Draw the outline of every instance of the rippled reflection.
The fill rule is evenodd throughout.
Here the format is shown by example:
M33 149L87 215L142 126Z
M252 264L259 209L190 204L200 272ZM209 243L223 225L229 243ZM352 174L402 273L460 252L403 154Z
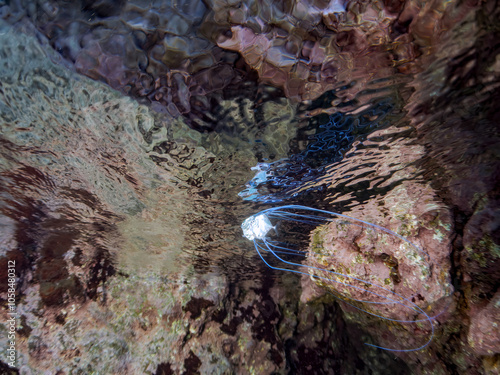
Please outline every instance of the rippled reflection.
M297 199L301 193L327 189L326 176L327 172L331 166L341 161L346 153L350 150L355 142L360 143L371 133L376 129L387 127L389 123L385 118L395 110L390 98L385 98L378 100L372 100L354 114L348 114L340 112L316 115L307 120L307 124L299 129L296 138L291 141L291 156L274 162L260 163L251 169L257 170L255 177L246 184L246 189L237 194L245 200L269 203L273 203L291 199ZM317 107L321 100L306 112L329 111L329 107L325 108ZM397 118L393 115L389 118L393 123ZM333 95L329 92L325 97Z
M484 367L484 373L496 367L497 336L492 323L498 294L498 147L499 46L497 1L253 1L210 1L156 2L138 0L118 1L0 1L0 262L13 259L18 263L21 364L37 373L53 367L69 373L179 373L254 372L258 362L263 373L360 372L448 372L466 373ZM308 253L304 262L292 262L319 272L313 277L324 277L320 290L306 275L300 280L265 267L241 236L240 224L246 217L278 203L305 205L350 215L392 230L426 249L439 267L432 284L413 284L396 298L389 293L370 305L374 309L403 307L416 315L432 304L436 309L417 318L379 314L394 320L418 322L401 329L384 326L322 297L341 258L311 247L316 238L330 251L343 230L330 222L312 229L311 216L295 225L285 213L269 221L271 241L290 233L278 242L261 242L257 250L271 250L285 261ZM409 363L407 367L382 351L357 345L361 327L378 347L396 348L395 339L417 349L429 321L437 335L422 352L395 353ZM387 253L377 260L394 284L408 259ZM350 224L343 246L357 252L356 240L376 230ZM395 298L399 303L385 304L383 298ZM449 312L437 316L452 299ZM0 283L1 299L6 295L5 285ZM348 296L344 288L336 296Z

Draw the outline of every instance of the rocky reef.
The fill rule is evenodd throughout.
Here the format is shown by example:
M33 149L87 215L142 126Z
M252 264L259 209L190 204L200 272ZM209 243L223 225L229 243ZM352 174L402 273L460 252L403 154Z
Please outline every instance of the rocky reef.
M17 365L10 369L5 351L0 353L0 372L28 374L145 374L500 374L499 292L499 117L499 8L496 1L238 1L146 2L142 1L74 1L0 1L0 302L1 306L0 343L8 342L7 264L16 261ZM387 314L395 319L421 320L400 306L346 305L348 289L310 277L268 270L241 236L239 223L272 200L290 200L348 214L389 229L415 243L429 255L428 263L389 238L370 239L366 232L333 224L319 226L310 234L306 264L336 270L360 278L369 277L412 300L434 320L434 338L422 351L389 353L363 343L404 349L430 335L427 323L398 324L369 316L355 307ZM254 193L267 199L243 202L237 194L251 177L250 168L260 163L275 163L273 182L264 179ZM373 258L375 248L383 246L385 255Z
M359 175L367 177L365 168L359 168L369 162L375 164L376 176L391 176L373 183L370 188L393 184L390 192L352 207L349 215L376 223L412 240L428 252L438 271L435 279L423 286L411 273L405 276L402 268L413 269L412 258L397 256L398 263L389 264L381 260L372 265L363 258L361 268L347 261L355 255L363 256L363 237L332 225L318 228L312 237L310 251L322 254L331 269L349 269L351 275L363 278L366 272L377 277L390 275L396 264L399 276L422 291L423 305L436 315L437 328L433 342L420 353L394 353L411 364L413 373L445 374L452 373L499 373L498 306L494 307L498 291L499 240L496 236L499 213L497 195L499 159L491 153L499 141L498 112L492 103L499 93L498 66L492 62L489 51L482 50L483 58L471 58L475 51L496 33L490 26L494 19L486 14L493 11L490 4L467 19L450 37L464 37L458 42L450 42L433 57L427 57L428 68L416 76L413 92L406 107L415 133L405 141L388 143L384 140L404 130L393 128L373 132L356 152L356 160L345 160L331 168L329 182L338 188L350 188L360 182ZM393 343L405 336L401 342L410 343L417 332L370 317L356 309L341 303L347 319L380 338L378 342ZM302 299L307 302L324 296L325 289L341 294L338 284L326 285L322 280L320 289L309 279L304 277ZM344 190L335 193L330 198L336 205L353 204ZM445 57L460 51L458 61L450 66ZM468 104L470 99L464 92L477 92L473 104ZM372 141L384 146L374 150L366 148ZM421 335L423 326L414 327ZM397 317L397 309L390 311ZM466 38L474 32L475 38ZM401 290L395 284L392 290ZM339 251L345 256L336 257Z

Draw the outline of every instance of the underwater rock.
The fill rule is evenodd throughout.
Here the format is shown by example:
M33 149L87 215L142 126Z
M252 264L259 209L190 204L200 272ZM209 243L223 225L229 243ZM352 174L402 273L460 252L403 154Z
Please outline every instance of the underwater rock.
M418 253L408 248L399 238L382 235L371 238L364 228L348 225L342 222L328 224L317 229L312 235L313 247L309 251L318 252L325 257L324 261L331 265L332 269L351 269L352 275L364 279L365 275L358 274L358 272L367 273L376 284L383 285L403 296L409 295L403 289L409 286L420 291L421 295L430 305L450 294L451 288L449 276L449 255L454 234L451 214L433 193L429 187L417 184L404 183L381 198L373 202L365 203L362 208L353 208L349 215L356 218L361 214L362 219L393 231L418 246L424 252ZM377 251L387 255L377 260L364 258L368 254L374 256ZM398 281L390 276L391 267L397 267ZM343 263L352 259L353 263ZM427 261L425 253L430 257Z
M435 259L408 239L412 228L419 228L418 223L409 223L406 217L402 228L398 228L398 232L404 232L405 237L385 227L346 215L299 205L287 205L266 209L247 218L242 225L243 236L253 242L256 251L261 259L270 269L304 275L310 274L316 283L325 287L333 294L350 306L375 317L394 323L413 324L418 328L415 332L421 331L423 322L428 323L427 336L420 344L407 339L411 347L395 348L391 346L367 343L367 345L388 351L403 352L415 352L423 349L433 341L435 316L429 316L435 302L440 301L446 294L450 294L451 287L447 278L448 271L439 269ZM303 235L310 235L312 243L308 252L302 251L297 243ZM440 293L429 287L428 283L444 284L445 290ZM443 235L438 229L433 238L443 241ZM433 210L437 205L427 198L423 198ZM442 226L449 230L451 220L444 224L438 219ZM447 259L448 252L441 256ZM450 249L450 240L446 245Z
M493 2L466 16L465 21L450 35L446 36L447 43L435 55L419 60L425 70L412 81L415 90L408 102L407 109L418 140L415 144L389 144L389 148L378 148L369 158L367 150L355 149L356 158L344 160L329 170L333 192L327 203L349 207L349 215L362 218L398 231L409 217L393 211L401 207L402 211L419 213L413 217L424 228L412 234L416 241L422 241L430 252L437 250L437 269L443 264L445 272L440 280L454 287L451 305L438 303L433 313L440 314L440 308L447 312L436 317L439 324L433 341L421 356L395 354L406 360L415 374L436 373L449 374L452 367L458 373L481 374L498 372L498 344L495 333L497 322L496 307L499 269L498 208L498 155L493 151L498 149L498 109L493 103L498 95L498 65L491 58L489 47L498 34L489 27L499 16ZM393 335L407 339L411 333L411 326L407 332L378 321L367 319L363 313L341 303L347 321L358 325L382 342L396 342ZM357 184L363 174L363 160L375 163L380 180L374 179L367 188L381 194L358 200L360 196L347 195L345 188ZM312 302L325 296L325 287L333 289L336 285L316 285L312 279L303 276L303 300ZM428 202L412 205L421 190L430 194ZM438 298L443 295L442 285L434 283L432 287ZM414 182L416 175L424 177L431 185ZM475 16L483 20L481 32L477 33ZM426 213L426 204L436 202L434 214L432 209ZM320 230L327 237L329 228L335 234L338 229L325 227ZM459 56L456 63L446 64L450 56ZM377 186L390 187L389 192L377 190ZM402 167L393 174L389 174L396 164ZM331 240L331 248L344 245ZM390 148L398 145L399 151L393 153ZM437 220L443 212L445 221ZM472 101L469 92L477 93ZM403 220L397 225L398 216ZM482 51L479 57L474 51ZM333 262L341 262L332 257Z
M150 270L161 273L173 258L179 261L183 235L180 219L189 206L179 196L185 194L181 186L189 186L181 177L189 178L199 170L195 159L206 159L201 147L184 156L183 162L189 160L192 171L180 176L161 168L149 158L161 129L151 111L102 84L80 77L51 61L58 59L53 50L41 47L35 37L30 37L0 21L1 38L0 141L1 158L0 179L1 215L0 262L5 268L8 261L16 261L16 308L19 315L17 336L18 366L23 371L46 371L118 373L138 373L162 360L151 350L154 360L136 368L128 362L142 356L133 354L150 348L144 344L132 345L129 334L151 330L161 319L161 311L167 311L173 315L183 307L168 303L169 292L162 289L166 281L157 277L156 289L161 296L156 301L149 288L155 283L145 274ZM137 270L128 264L133 257L143 260L134 264L145 278L137 282L129 282L125 274L136 275ZM0 301L6 307L7 295L6 282L0 286ZM1 329L0 338L3 346L7 340L6 329ZM149 241L133 247L134 241L147 236ZM178 332L174 324L167 329L177 338ZM127 292L128 285L139 292L139 297ZM2 322L7 322L6 308L1 309ZM143 229L140 234L126 230L131 227ZM147 222L154 221L161 226L161 232ZM130 303L138 308L124 315ZM182 211L174 211L175 204L182 205ZM98 359L108 352L105 362ZM153 301L139 299L150 295ZM140 310L149 303L154 307ZM225 290L212 286L209 290ZM4 351L0 359L5 362Z
M349 215L378 225L402 236L428 254L420 253L400 239L383 232L370 232L367 228L350 225L341 221L321 226L313 231L306 265L317 268L308 270L311 275L323 277L324 273L319 270L325 268L361 280L366 280L374 285L366 286L362 281L350 280L342 276L326 279L313 279L319 285L349 304L339 304L352 316L364 315L362 311L354 310L352 306L388 319L409 321L396 329L393 322L380 320L377 326L393 325L392 333L385 332L377 344L397 351L419 346L426 342L431 334L431 327L424 316L408 307L408 303L387 303L387 299L394 299L393 292L420 307L431 319L436 316L438 321L446 320L453 290L450 277L450 262L451 244L454 234L451 214L435 195L429 186L405 182L380 199L366 202L363 206L354 207ZM309 283L304 283L302 300L311 300L314 294ZM419 324L410 322L417 320L416 316L423 321ZM399 346L394 344L400 340L406 344ZM386 289L373 289L376 284ZM378 329L367 329L373 332Z
M408 278L431 291L425 297L438 303L433 312L448 311L436 317L437 335L427 350L399 361L392 355L359 345L359 337L373 336L367 342L391 342L421 333L362 318L364 314L343 305L344 316L330 295L304 276L301 303L297 300L301 286L295 281L258 268L252 254L236 252L233 247L245 248L241 241L228 246L238 218L226 208L235 206L231 197L246 171L214 168L240 159L255 161L248 147L238 156L238 144L211 142L221 135L214 132L204 140L194 132L157 122L151 111L87 80L70 78L61 70L35 63L43 54L33 39L25 40L21 33L1 31L2 47L1 112L3 153L12 157L2 168L2 212L9 217L0 221L0 267L10 258L20 262L19 341L21 371L81 373L272 373L388 373L477 374L498 370L497 341L485 327L495 323L498 280L497 195L498 169L496 120L498 116L496 77L499 65L487 55L498 43L495 13L489 2L477 19L487 23L487 35L479 33L476 45L448 56L458 56L449 71L439 65L429 80L421 77L411 100L419 105L409 109L417 135L408 141L424 144L420 150L405 144L393 149L377 140L394 136L389 132L377 134L353 157L327 169L328 183L336 189L326 201L358 216L407 234L417 242L434 246L443 285L420 282L407 272ZM89 61L80 56L81 67L116 86L126 84L122 72L141 64L144 52L129 55L138 59L123 60L130 35L116 37L108 30L101 46L94 34L84 42L77 38L68 51L88 47ZM176 65L177 53L164 53L161 46L148 54L169 67L158 83L156 104L171 116L191 108L191 73ZM423 13L409 4L395 31L401 34L399 69L413 69L404 59L433 50L426 46L441 14L426 7ZM184 275L162 266L184 245L177 215L163 215L180 208L189 218L189 235L204 253ZM226 87L240 88L243 80L227 86L233 71L200 69L193 72L214 95L208 105L202 92L198 95L200 114L224 97ZM337 2L310 6L282 12L306 20L293 31L301 41L308 22L321 31L321 20L331 10L342 11ZM13 17L25 11L42 26L59 11L45 2L23 7L13 1L1 4L2 17ZM265 128L272 145L272 153L287 153L294 113L291 109L275 119L277 123L287 120L286 127ZM95 27L123 11L124 2L86 2L83 8ZM214 258L223 266L241 269L235 276L255 278L231 290L225 277L209 273ZM274 39L270 39L268 69L289 69L289 57ZM186 27L186 17L172 17L170 45L185 47ZM150 94L152 78L138 74L134 88L142 98ZM406 31L414 18L429 25L417 30L422 36L415 45ZM456 288L455 305L438 305L452 280ZM141 233L155 240L135 243L131 258L124 258L130 238L136 239ZM323 45L310 41L303 56L321 57ZM362 39L356 32L343 34L340 43L349 55L349 38ZM212 130L214 120L208 118L190 125L201 130ZM231 22L242 30L246 4ZM401 11L402 3L388 2L383 4L395 14ZM376 273L395 267L390 259L372 270ZM221 153L205 151L198 142L224 148ZM302 93L301 82L290 81L290 94ZM222 124L235 133L242 132L228 117ZM458 94L475 92L474 100L457 101ZM232 223L224 222L212 206L221 207ZM287 7L286 2L263 2L263 7ZM250 30L259 37L262 24L258 19ZM137 258L152 274L133 268ZM207 209L201 201L212 194L215 198ZM139 45L145 35L137 31L132 40ZM62 4L74 8L81 20L80 3ZM122 33L124 26L112 18L110 24ZM337 28L335 16L329 15L329 29ZM226 30L213 28L213 41ZM374 170L380 173L379 179L364 176ZM179 190L195 192L189 201ZM160 174L163 178L149 183L147 177ZM157 27L153 10L147 20ZM228 186L216 187L215 179L223 180ZM205 185L204 178L209 174L217 177ZM420 178L433 180L432 190ZM454 34L457 43L470 39ZM370 190L369 198L354 193ZM375 169L362 163L379 162ZM167 132L182 134L181 141ZM227 59L238 55L221 52ZM275 109L269 99L268 114ZM192 136L197 142L182 142ZM436 212L427 206L436 202ZM157 190L156 197L144 192ZM26 50L36 52L22 58ZM242 72L248 68L240 59ZM438 86L450 84L451 91Z
M363 363L344 335L344 346L334 344L345 332L334 304L317 305L322 314L297 303L298 279L283 281L249 261L251 253L242 251L241 242L230 234L241 236L234 224L238 219L224 208L242 183L246 170L231 176L221 167L240 158L250 166L255 160L251 145L236 154L242 143L231 144L224 134L208 134L206 138L171 118L156 117L148 108L120 95L104 85L76 75L56 64L57 55L17 29L0 26L1 52L0 146L2 159L1 177L0 266L13 259L18 267L17 311L19 315L17 336L18 372L44 372L126 374L151 373L287 373L292 366L298 372L311 371L320 361L322 371L360 366L399 370L405 365L382 353L379 365ZM294 130L294 108L285 100L270 101L262 107L261 121L286 124L285 129ZM289 134L276 126L261 130L271 147L267 152L285 154ZM241 131L231 117L243 113L237 105L227 102L227 118L220 118L221 126ZM6 309L0 310L0 344L6 343ZM212 181L204 182L207 174L215 175L214 180L225 180L228 186L218 186ZM214 268L238 278L239 286L231 288L229 278ZM206 184L215 198L204 205ZM179 251L188 249L190 262L185 264ZM0 302L6 303L6 290L0 288ZM294 327L300 325L300 334L294 337ZM186 222L189 226L189 236L184 235ZM2 351L0 361L8 363ZM200 143L213 148L210 153Z
M486 356L491 356L500 352L500 315L499 311L500 307L500 292L497 292L487 305L482 308L474 307L471 310L471 324L469 328L468 343L477 355Z
M495 24L500 12L495 2L486 2L479 10L469 15L450 37L449 42L431 57L426 58L430 68L419 75L415 81L416 90L409 106L413 124L418 129L419 137L426 148L428 155L423 164L428 176L432 176L434 189L454 208L456 238L453 243L453 261L457 267L454 274L458 303L462 317L459 322L462 327L459 342L467 342L463 362L470 364L479 362L476 355L490 355L500 352L498 345L482 327L490 325L490 333L495 329L496 319L492 314L492 301L497 300L500 270L500 240L498 236L500 204L498 197L498 180L500 165L497 151L500 140L498 129L499 108L493 103L499 95L498 80L500 69L491 54L491 47L495 50L494 56L498 56L499 51L494 40L499 37L498 30L491 29L490 25ZM450 64L445 63L444 56L458 56ZM429 92L440 93L435 97L430 99ZM473 100L468 95L474 91ZM494 366L494 355L492 361L489 366Z

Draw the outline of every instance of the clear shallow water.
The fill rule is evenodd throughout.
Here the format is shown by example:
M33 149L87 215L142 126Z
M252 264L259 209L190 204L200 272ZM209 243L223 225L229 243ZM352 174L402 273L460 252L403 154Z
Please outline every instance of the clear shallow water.
M3 24L1 31L0 107L1 119L2 163L2 255L11 252L21 261L22 291L27 296L39 295L44 305L60 307L68 303L93 300L106 301L106 283L114 284L124 275L141 280L130 289L170 282L198 290L197 298L207 293L217 300L228 294L235 304L245 302L245 296L233 290L252 291L274 309L283 289L299 290L298 281L266 268L242 235L239 225L246 217L271 205L295 203L342 212L360 212L368 201L378 202L405 182L422 183L432 180L438 191L449 183L439 169L442 163L454 164L466 148L482 148L482 141L469 139L445 119L461 115L480 126L484 135L494 139L496 133L488 119L489 100L498 86L494 79L469 78L467 70L450 58L471 45L476 29L468 26L443 39L443 44L423 49L422 58L403 63L386 60L375 77L372 69L360 67L344 72L349 81L336 83L316 99L298 102L284 97L283 91L258 82L250 75L248 87L228 86L231 96L214 90L215 105L200 104L197 110L207 116L200 122L194 109L188 114L171 108L167 99L147 101L133 90L128 92L104 71L85 70L56 45L52 45L61 55L51 50L47 42L24 38L12 25ZM77 70L134 96L149 107L73 72L72 62ZM265 173L245 187L256 173L251 169L259 164ZM367 51L365 58L380 59L381 51ZM298 291L282 301L297 304ZM297 367L299 362L290 349L288 361ZM444 201L455 203L461 200L443 195ZM33 327L36 320L31 311L28 319ZM180 94L183 89L179 81L175 87ZM35 32L25 25L27 35ZM33 291L35 283L41 286L39 291ZM463 157L475 158L473 151ZM278 298L268 298L272 291Z

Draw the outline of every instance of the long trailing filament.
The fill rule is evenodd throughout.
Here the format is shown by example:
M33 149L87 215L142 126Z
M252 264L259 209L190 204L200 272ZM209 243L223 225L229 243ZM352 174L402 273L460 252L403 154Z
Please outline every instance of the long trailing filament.
M255 249L264 263L272 269L311 276L316 279L322 279L329 282L334 282L361 292L370 294L383 300L375 301L357 299L344 295L342 296L354 302L383 305L398 304L415 313L422 314L424 318L411 320L395 319L365 310L348 302L344 301L353 307L370 315L393 322L404 323L410 323L427 322L430 327L430 333L426 342L418 347L407 349L401 349L391 348L365 343L366 345L393 352L409 352L421 350L430 344L434 336L434 328L433 319L422 308L406 297L392 290L372 282L347 274L288 260L284 257L295 256L306 258L307 252L295 249L289 244L273 240L269 235L270 230L278 231L277 226L272 224L278 220L284 220L296 223L316 226L341 220L352 225L362 227L367 226L381 231L407 243L417 252L423 256L423 260L431 271L430 258L428 254L406 238L384 227L345 215L332 212L299 205L288 205L279 207L275 207L264 210L246 219L242 225L244 236L253 241ZM293 266L292 269L273 265L265 258L264 253L270 254L284 265ZM310 271L326 272L326 275L311 274ZM352 282L361 282L365 287L353 285ZM372 286L375 290L367 290Z

